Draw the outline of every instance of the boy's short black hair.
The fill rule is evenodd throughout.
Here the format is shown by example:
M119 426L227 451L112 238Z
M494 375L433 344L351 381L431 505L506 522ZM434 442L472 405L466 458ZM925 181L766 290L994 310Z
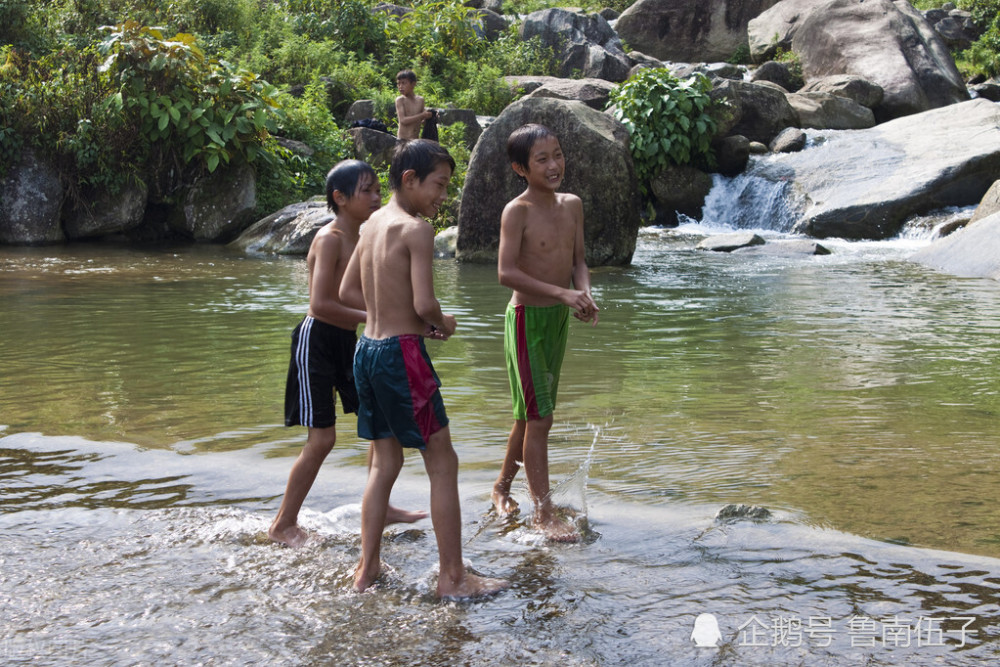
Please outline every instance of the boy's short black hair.
M408 69L404 69L397 73L396 80L405 79L410 81L416 83L417 79L416 75L413 71Z
M426 139L415 139L401 142L395 147L390 165L389 178L391 188L395 191L401 189L403 173L408 170L414 170L418 180L422 181L436 169L441 163L448 163L453 173L456 167L455 160L446 149L437 142Z
M378 177L372 166L363 161L351 159L338 162L327 174L325 190L328 209L336 214L339 208L334 199L334 192L339 191L349 198L353 197L357 190L367 182L364 176L368 176L373 181L377 181Z
M507 153L510 161L527 169L529 161L531 149L536 142L541 139L551 137L558 139L557 135L550 129L544 125L531 123L524 125L512 132L507 141Z

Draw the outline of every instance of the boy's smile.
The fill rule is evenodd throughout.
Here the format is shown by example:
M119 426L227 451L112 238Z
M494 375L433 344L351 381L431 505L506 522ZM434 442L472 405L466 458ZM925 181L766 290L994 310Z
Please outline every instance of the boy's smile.
M528 182L529 187L533 187L555 191L561 184L565 169L565 160L558 139L552 136L539 139L533 144L529 156L528 165L523 176Z

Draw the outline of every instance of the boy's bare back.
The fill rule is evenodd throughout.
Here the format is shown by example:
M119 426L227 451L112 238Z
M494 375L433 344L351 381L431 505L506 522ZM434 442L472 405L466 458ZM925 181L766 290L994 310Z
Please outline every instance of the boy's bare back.
M424 335L428 326L417 311L420 302L422 278L431 276L433 249L433 228L426 222L409 214L392 201L369 218L357 250L363 294L368 315L365 331L368 337L378 339L408 334Z

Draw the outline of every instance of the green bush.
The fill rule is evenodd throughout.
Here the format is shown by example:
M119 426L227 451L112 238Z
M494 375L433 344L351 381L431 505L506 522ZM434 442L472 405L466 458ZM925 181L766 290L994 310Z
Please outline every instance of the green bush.
M665 68L646 68L612 91L609 103L614 105L614 116L624 124L630 135L630 148L642 188L646 191L646 184L667 166L693 164L697 166L710 166L714 160L711 149L711 142L716 130L716 122L712 116L713 103L709 94L713 86L708 78L699 73L683 81L674 76Z

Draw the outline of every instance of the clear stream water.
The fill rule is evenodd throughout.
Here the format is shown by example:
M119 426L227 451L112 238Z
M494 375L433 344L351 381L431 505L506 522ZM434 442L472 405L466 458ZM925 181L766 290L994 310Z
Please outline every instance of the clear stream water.
M485 602L443 603L433 600L436 554L430 521L388 529L383 554L388 574L378 588L360 596L349 589L359 547L359 499L364 485L366 448L349 417L338 422L339 441L307 501L301 520L315 538L299 551L271 545L265 537L305 431L280 426L289 334L308 304L303 260L245 257L215 246L140 250L101 246L0 250L0 664L11 665L977 665L1000 661L1000 433L1000 284L955 278L903 261L927 240L906 238L866 243L828 242L832 256L774 258L708 254L693 250L704 229L643 230L633 266L593 271L602 322L594 329L574 322L549 451L558 502L575 507L585 522L587 539L576 545L546 545L521 521L502 523L489 514L489 497L511 419L501 340L506 291L497 285L494 267L436 263L437 292L460 326L453 340L428 344L440 375L459 457L466 559L480 572L511 579L513 588ZM395 504L426 509L429 490L418 455L410 455L393 495ZM719 509L740 502L769 509L767 519L716 519ZM720 632L697 645L691 633L699 613L712 614ZM519 477L514 495L527 506L526 482Z

